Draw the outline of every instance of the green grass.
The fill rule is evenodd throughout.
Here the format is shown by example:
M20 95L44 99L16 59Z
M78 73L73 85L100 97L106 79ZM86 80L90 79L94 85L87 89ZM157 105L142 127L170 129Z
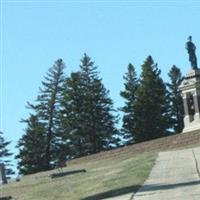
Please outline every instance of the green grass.
M23 177L20 182L14 182L0 187L0 192L1 196L12 196L14 200L99 200L101 199L135 192L144 182L148 176L155 162L158 152L171 150L182 149L200 146L200 131L186 134L179 134L133 145L93 155L70 161L66 169L65 167L63 172L68 172L76 170L85 169L87 173L76 173L53 179L49 175L53 173L58 173L58 170L43 172Z
M48 175L52 173L56 173L59 171L52 171L40 173L23 177L20 182L11 183L2 187L1 188L2 192L2 196L7 196L11 195L14 199L21 200L72 200L89 199L93 200L102 198L109 197L136 191L140 185L144 182L153 166L156 157L156 153L144 153L136 155L123 154L105 159L94 160L77 163L72 163L63 171L70 171L80 169L84 169L88 172L84 173L79 173L65 176L53 179L51 179Z

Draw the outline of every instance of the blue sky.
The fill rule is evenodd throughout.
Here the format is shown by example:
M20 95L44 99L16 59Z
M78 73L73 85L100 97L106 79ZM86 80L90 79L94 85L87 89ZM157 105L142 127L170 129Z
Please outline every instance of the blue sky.
M11 151L16 152L15 147L17 140L23 135L24 124L20 123L20 119L27 117L30 111L25 108L27 101L33 102L38 93L38 89L48 68L52 66L55 60L59 58L63 58L66 64L66 75L78 69L81 58L85 52L92 58L99 67L100 75L106 88L110 89L110 96L114 101L115 109L123 105L123 100L118 93L123 89L123 76L127 69L128 62L131 62L135 67L139 75L140 67L148 55L152 55L154 60L162 71L162 78L167 81L167 74L173 64L176 64L182 71L184 75L189 69L188 55L185 49L185 44L189 35L193 35L193 40L197 47L197 57L199 57L200 50L200 30L199 26L200 14L200 1L108 1L66 1L17 1L1 0L1 113L1 125L0 129L4 132L6 139L12 140Z

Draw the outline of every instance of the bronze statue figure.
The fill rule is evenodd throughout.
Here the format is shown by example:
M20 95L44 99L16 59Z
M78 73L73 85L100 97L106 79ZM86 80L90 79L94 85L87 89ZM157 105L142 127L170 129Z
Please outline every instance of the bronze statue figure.
M191 66L193 70L198 69L197 64L197 58L195 53L196 47L194 43L192 41L192 36L189 36L188 38L188 42L186 44L186 48L188 52L189 56L189 61L191 62Z

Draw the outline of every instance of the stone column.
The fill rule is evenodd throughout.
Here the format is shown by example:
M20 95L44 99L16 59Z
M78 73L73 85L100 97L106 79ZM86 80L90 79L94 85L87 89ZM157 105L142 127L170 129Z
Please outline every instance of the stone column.
M194 97L194 101L195 113L196 115L196 113L200 113L200 96L195 95Z
M185 93L183 96L183 100L184 110L185 116L189 115L188 101L188 95Z
M194 103L195 113L195 117L194 117L197 122L200 118L200 95L199 95L197 90L196 89L194 96Z

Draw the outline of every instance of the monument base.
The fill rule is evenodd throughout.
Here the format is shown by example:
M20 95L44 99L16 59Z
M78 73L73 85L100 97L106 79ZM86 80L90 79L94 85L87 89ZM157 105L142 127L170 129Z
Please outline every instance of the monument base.
M198 129L200 133L200 125L198 124L193 124L195 125L190 124L190 126L185 127L182 132L182 134L189 132L198 131ZM199 123L200 123L200 122L199 121Z
M182 82L179 88L181 90L183 99L185 116L184 119L184 128L182 133L191 132L199 130L200 132L200 69L195 69L197 70L190 70L187 74L185 78Z

